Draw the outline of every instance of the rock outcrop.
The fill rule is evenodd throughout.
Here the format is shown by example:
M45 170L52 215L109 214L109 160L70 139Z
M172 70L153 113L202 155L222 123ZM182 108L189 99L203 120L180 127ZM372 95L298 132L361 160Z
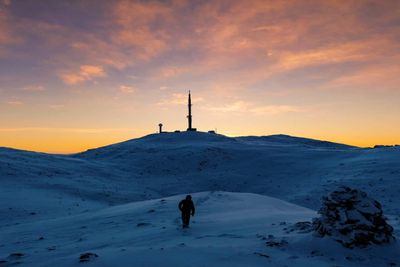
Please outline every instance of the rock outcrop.
M338 190L334 191L328 196L322 199L322 206L318 213L322 216L313 220L313 226L314 230L318 236L329 236L344 246L349 248L358 247L365 247L372 244L379 244L388 243L394 240L393 234L393 228L387 223L382 210L381 204L377 201L369 197L365 192L347 187L340 187Z

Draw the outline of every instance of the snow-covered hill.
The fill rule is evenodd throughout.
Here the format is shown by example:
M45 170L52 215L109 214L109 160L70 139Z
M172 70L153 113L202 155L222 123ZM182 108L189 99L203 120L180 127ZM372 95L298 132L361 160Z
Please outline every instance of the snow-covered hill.
M273 197L315 210L320 206L320 198L341 184L359 188L382 203L385 214L389 215L397 233L400 210L400 147L386 147L371 149L366 149L328 142L281 135L261 137L242 137L232 138L220 135L198 132L156 134L72 155L59 155L31 152L4 148L0 148L0 233L10 233L0 244L0 257L5 257L13 251L6 243L18 241L11 241L13 231L28 229L33 232L35 224L55 223L53 227L62 227L56 224L57 220L74 224L82 215L88 221L95 220L91 217L98 213L106 214L127 203L161 198L193 192L210 191L223 191L252 193ZM145 207L151 201L127 205ZM64 253L66 258L74 257L71 249ZM175 207L171 206L171 214L167 216L173 216ZM117 231L125 232L123 227ZM19 250L25 248L16 246ZM102 260L107 261L103 255Z
M185 196L177 196L116 206L96 211L50 220L34 221L2 228L1 251L10 251L10 255L1 255L5 267L18 263L22 266L80 266L80 256L86 253L94 254L84 266L240 266L388 266L392 263L397 263L399 245L387 245L382 248L375 247L365 250L346 250L338 244L314 237L309 232L306 223L297 223L307 221L315 215L314 211L276 199L259 195L244 193L204 192L193 195L197 209L190 228L182 231L176 205Z
M298 203L309 208L318 208L320 197L340 184L359 187L387 204L385 208L389 212L395 214L400 212L399 182L400 170L400 147L372 149L364 149L333 143L281 135L276 136L231 138L219 135L197 132L155 134L109 146L91 150L71 156L53 155L4 149L0 150L0 174L3 192L9 186L24 189L38 191L49 188L61 196L67 194L90 201L103 202L111 205L196 191L221 190L259 193Z

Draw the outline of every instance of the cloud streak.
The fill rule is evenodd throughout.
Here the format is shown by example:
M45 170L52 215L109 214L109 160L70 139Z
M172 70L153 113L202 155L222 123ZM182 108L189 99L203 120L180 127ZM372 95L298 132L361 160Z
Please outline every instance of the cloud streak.
M132 131L132 129L126 128L60 128L38 127L20 127L18 128L0 128L0 132L61 132L82 133L102 133L115 132L128 131Z
M11 100L6 102L8 105L15 106L20 106L24 105L24 102L23 101L15 100Z
M60 77L66 84L73 85L87 81L93 80L95 78L107 76L102 66L90 65L83 65L79 67L79 71L75 72L70 72L62 73L59 75Z
M41 92L46 91L46 88L44 86L40 85L27 85L29 86L25 86L21 89L24 91L35 92Z
M215 112L244 113L251 115L275 115L284 113L295 112L303 112L304 109L296 106L286 105L257 105L253 103L244 101L238 101L219 107L204 107L204 109Z
M156 104L158 106L168 106L183 105L187 105L188 101L188 94L174 93L172 94L166 98L163 99ZM195 96L197 97L192 97L192 103L197 103L205 101L206 100L202 97L199 97Z

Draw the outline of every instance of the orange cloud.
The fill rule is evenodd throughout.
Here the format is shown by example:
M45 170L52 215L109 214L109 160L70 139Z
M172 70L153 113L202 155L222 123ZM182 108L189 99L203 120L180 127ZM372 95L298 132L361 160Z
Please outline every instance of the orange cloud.
M148 60L156 56L166 48L168 36L166 28L152 28L150 25L156 21L167 20L171 17L172 13L171 9L167 5L155 2L143 2L121 1L117 3L114 10L115 22L119 27L113 34L113 41L119 46L134 51L135 57L144 60Z
M347 42L331 46L318 48L299 52L289 52L283 53L281 57L279 58L278 67L287 70L310 66L315 66L327 64L332 64L348 62L366 62L371 61L383 56L387 53L385 49L391 48L391 43L386 40L373 36L371 39Z
M73 37L70 46L73 52L82 55L87 61L96 62L100 64L122 70L128 67L137 65L141 62L153 59L168 48L169 36L166 23L165 27L154 29L152 24L162 20L168 20L172 13L171 8L165 4L154 2L116 1L112 8L111 13L110 29L108 29L106 35L93 33L81 35L79 32L76 34L79 38Z
M364 16L363 10L368 8L368 4L344 1L328 1L311 3L307 1L230 1L226 3L219 1L210 1L195 5L189 1L158 2L120 1L114 3L111 12L111 19L106 25L106 32L83 33L72 30L68 33L72 41L68 42L73 54L80 55L83 61L107 67L115 68L121 71L131 67L145 67L152 70L153 76L148 78L166 79L175 78L184 78L187 73L205 76L220 72L219 79L240 79L247 85L262 80L271 79L276 75L306 67L351 62L363 62L370 65L371 58L377 58L385 48L393 49L393 43L396 43L396 28L388 28L388 32L380 32L370 26L368 21L372 20L378 24L383 20ZM75 84L90 80L89 76L83 75L79 72L63 72L62 79L69 84ZM395 18L391 11L396 9L385 3L379 6L385 10L385 17ZM172 55L180 60L158 60L166 55Z
M105 76L105 71L104 73L103 67L99 66L91 65L82 65L80 68L80 73L82 76L90 78L91 77L98 77Z
M378 34L371 32L366 22L370 19L349 11L365 8L360 4L352 4L342 1L313 3L312 7L305 2L298 1L292 2L276 2L272 4L266 1L232 2L222 12L218 12L220 5L217 0L204 6L203 13L205 18L200 19L200 25L197 29L199 47L208 49L202 62L197 62L193 72L207 73L224 70L233 66L246 66L247 69L240 68L236 73L240 76L246 76L252 81L267 79L278 73L287 72L304 67L353 62L362 62L366 64L385 54L386 49L397 51L392 44L397 42L391 32L387 33L383 32Z
M59 75L62 80L66 83L70 85L72 85L86 81L91 80L94 78L98 77L102 77L106 76L106 74L102 66L90 65L84 65L80 66L79 71L74 73L63 73Z
M378 91L397 90L400 83L400 67L397 63L393 65L385 65L369 66L359 70L339 77L335 79L325 86L329 88L350 88L355 89L360 88L364 90L368 89L373 88Z

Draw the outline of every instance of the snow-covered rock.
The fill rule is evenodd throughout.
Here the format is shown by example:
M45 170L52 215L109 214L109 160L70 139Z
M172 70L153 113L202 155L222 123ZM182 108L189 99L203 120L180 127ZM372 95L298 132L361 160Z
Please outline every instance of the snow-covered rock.
M393 228L387 223L383 214L382 208L380 203L368 196L365 192L347 187L343 186L334 191L328 196L323 198L322 208L318 211L321 217L314 219L314 227L317 234L321 236L330 236L344 246L349 248L358 247L364 247L373 244L379 244L388 243L394 240L393 234Z

